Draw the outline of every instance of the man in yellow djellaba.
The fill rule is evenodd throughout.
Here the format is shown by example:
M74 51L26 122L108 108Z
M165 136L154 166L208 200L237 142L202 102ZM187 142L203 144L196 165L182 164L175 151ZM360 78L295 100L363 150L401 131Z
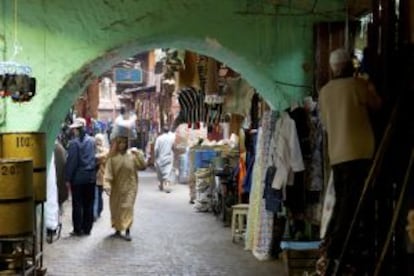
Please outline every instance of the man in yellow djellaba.
M138 170L143 170L146 166L144 155L142 151L135 148L128 149L128 136L117 135L112 139L110 152L106 163L104 175L104 190L109 196L111 219L112 226L115 230L114 236L122 238L128 241L131 241L130 231L133 221L133 211L138 189ZM125 231L125 235L121 235L123 231Z

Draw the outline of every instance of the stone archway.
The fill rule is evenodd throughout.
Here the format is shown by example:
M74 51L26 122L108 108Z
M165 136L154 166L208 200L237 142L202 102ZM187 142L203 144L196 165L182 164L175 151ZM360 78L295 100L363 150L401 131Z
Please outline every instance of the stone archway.
M142 41L144 40L135 41L108 52L80 68L72 76L58 92L55 98L48 107L42 120L39 129L41 131L47 131L48 135L47 148L53 149L54 138L57 134L61 123L66 115L63 111L68 109L74 102L81 92L95 79L114 65L127 58L137 53L144 52L156 48L171 48L186 49L212 57L223 62L233 69L241 74L252 86L256 88L259 94L267 101L272 95L272 89L268 88L274 86L270 77L265 76L255 65L221 45L215 40L207 38L205 40L172 38L165 37L156 41L152 40ZM273 103L268 101L270 105Z
M267 14L275 7L269 2L260 1L254 5L246 1L232 0L226 1L214 0L201 2L184 0L170 1L155 0L151 1L124 0L121 4L110 1L86 0L75 3L68 1L53 1L31 0L18 2L8 1L0 2L0 9L3 15L0 25L0 55L3 60L15 59L33 67L33 75L38 81L38 93L29 103L13 104L7 101L7 114L5 122L0 125L0 132L19 131L45 131L52 137L57 133L59 123L63 118L67 109L92 80L121 60L134 54L158 47L171 47L189 50L212 57L223 62L240 73L263 97L275 110L287 107L292 99L300 98L312 89L312 33L313 23L321 18L330 19L329 15L307 13L299 17L285 9L280 10L281 14ZM342 1L333 1L323 0L311 9L326 12L342 5ZM53 138L48 139L48 150L52 144ZM338 14L334 13L331 18L337 18ZM16 49L20 49L16 56ZM301 7L305 10L310 7Z

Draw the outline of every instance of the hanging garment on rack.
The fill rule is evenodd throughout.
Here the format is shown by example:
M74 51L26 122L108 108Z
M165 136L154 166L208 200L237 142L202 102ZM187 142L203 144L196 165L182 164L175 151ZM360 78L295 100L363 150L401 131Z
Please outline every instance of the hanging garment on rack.
M198 54L196 62L197 66L197 70L200 83L200 89L203 91L205 91L206 87L207 71L207 62L208 58L207 56L199 55Z
M264 190L263 197L265 200L265 206L266 210L275 213L280 212L282 208L283 194L281 189L279 190L272 188L272 183L276 173L277 169L273 164L272 166L268 167L266 171L265 178L264 183L265 181L265 186Z
M196 109L197 117L197 121L205 122L206 107L205 100L205 94L201 89L197 94L197 111Z
M296 128L298 138L301 152L304 160L309 160L311 157L311 143L310 139L311 129L311 124L310 119L304 107L297 107L292 110L288 111L289 116L294 120Z
M195 88L191 87L186 87L182 89L181 89L179 93L178 100L186 122L191 123L195 122L197 104L198 99L197 98L197 91Z
M282 112L280 117L276 123L275 131L270 146L270 152L274 159L277 170L272 186L274 189L282 189L284 186L293 184L293 172L299 172L304 170L304 164L297 134L295 122L292 120L286 112Z
M255 160L256 151L257 139L257 131L256 129L253 133L249 130L247 130L247 132L245 136L246 138L246 162L247 170L245 179L243 185L243 189L246 193L250 193L251 189L252 181L252 176Z
M46 229L53 230L53 231L57 229L59 224L59 214L58 193L55 162L55 156L53 152L51 160L49 171L47 175L47 200L45 204L45 223Z
M195 123L199 124L202 121L204 121L204 114L206 114L204 100L205 96L204 92L198 90L193 87L188 87L180 90L178 98L181 110L180 111L181 117L189 124Z
M218 85L218 69L217 62L216 60L212 58L208 58L207 63L207 75L205 92L208 95L218 94L219 90Z
M249 114L252 102L252 98L255 92L254 88L250 86L246 80L240 77L235 78L227 78L225 86L223 89L223 93L225 96L223 106L223 112L226 113L238 114L244 116Z
M197 71L197 54L189 51L185 51L184 58L184 66L179 69L178 88L179 89L181 89L187 87L193 87L197 89L200 89L200 82L199 75Z
M274 213L270 212L265 209L265 201L263 198L264 182L265 170L269 161L269 150L270 142L277 118L277 112L268 111L264 113L258 133L257 149L253 171L252 184L249 200L248 225L247 223L245 249L252 250L254 256L260 260L267 260L271 258L271 251L273 235L273 227Z
M311 158L306 170L305 177L306 189L309 191L323 191L323 130L322 126L321 121L318 115L318 110L315 108L314 110L309 112L308 114L310 118L311 126L310 136L311 154Z

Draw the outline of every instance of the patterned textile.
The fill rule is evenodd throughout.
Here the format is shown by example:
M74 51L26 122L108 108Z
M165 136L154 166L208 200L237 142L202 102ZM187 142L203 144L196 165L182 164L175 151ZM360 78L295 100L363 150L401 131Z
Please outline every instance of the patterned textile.
M323 152L322 154L323 146L323 131L321 122L319 117L318 112L315 107L315 110L309 113L310 118L311 122L310 141L311 151L311 159L310 163L306 164L305 181L307 185L307 190L312 191L323 191Z
M262 163L262 159L258 153L262 151L263 145L263 129L261 126L258 131L257 149L256 156L256 161L253 168L252 177L252 183L249 201L248 220L246 231L245 250L252 250L255 246L258 229L260 210L260 204L262 195L261 192L261 184L260 186L261 175L260 175ZM268 114L263 114L265 118Z
M277 112L267 112L263 115L261 127L259 129L257 145L256 160L253 170L253 176L252 185L249 202L248 223L246 233L245 249L252 250L255 257L260 260L268 260L271 256L271 251L273 227L273 222L274 214L265 209L265 200L263 199L264 185L264 177L268 162L269 156L267 153L277 117Z

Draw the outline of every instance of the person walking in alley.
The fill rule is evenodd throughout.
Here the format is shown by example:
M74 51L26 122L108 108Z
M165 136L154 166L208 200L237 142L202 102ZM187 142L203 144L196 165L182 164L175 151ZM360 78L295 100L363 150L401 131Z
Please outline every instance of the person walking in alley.
M155 167L157 175L159 182L159 189L168 193L171 191L170 185L174 177L173 172L173 163L174 159L173 148L175 140L175 136L174 133L170 132L168 127L164 127L161 135L157 137L154 147Z
M94 193L96 179L95 146L94 139L85 132L86 121L82 118L75 118L73 122L70 126L75 137L69 143L67 160L65 168L66 185L70 187L72 195L72 211L73 231L70 235L78 236L90 234L93 224L93 215Z
M146 165L143 152L135 148L128 149L128 135L122 135L122 130L118 129L119 133L115 135L111 143L111 147L105 167L104 178L104 190L109 196L111 219L112 226L115 230L114 237L123 237L126 241L131 241L130 231L133 221L133 214L134 206L138 190L138 175L137 171L145 169ZM125 231L125 236L121 235L121 231Z
M102 197L105 166L106 161L107 157L109 151L105 145L105 136L101 133L97 133L95 136L96 153L95 158L96 156L97 168L96 185L95 189L94 212L94 220L96 221L101 215L103 208L103 201Z
M360 275L369 274L369 266L372 262L372 255L370 251L374 247L371 238L372 234L368 228L373 225L368 220L374 216L371 207L370 200L364 205L357 224L357 229L353 232L348 249L343 256L340 266L341 271L337 271L345 239L349 230L371 163L374 154L375 146L374 132L370 120L370 112L379 109L381 101L372 84L365 80L357 77L353 77L353 66L349 55L343 48L331 52L329 61L333 74L333 79L322 88L319 95L319 102L322 122L327 132L328 154L333 173L333 177L336 201L330 221L325 235L324 244L327 253L317 262L321 264L320 275L343 275L346 271Z

